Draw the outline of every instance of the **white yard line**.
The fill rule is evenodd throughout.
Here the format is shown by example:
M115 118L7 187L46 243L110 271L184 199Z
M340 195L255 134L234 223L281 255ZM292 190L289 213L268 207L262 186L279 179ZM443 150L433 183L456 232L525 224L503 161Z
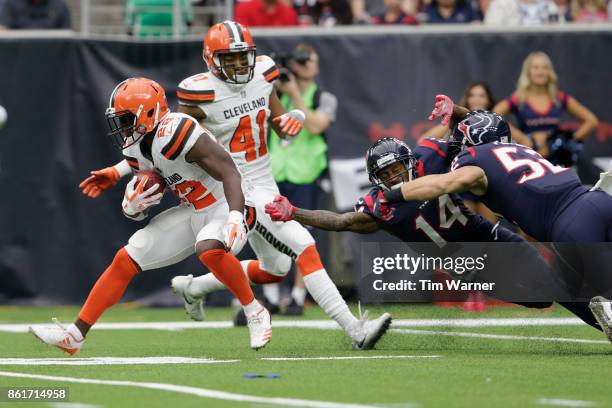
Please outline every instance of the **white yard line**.
M212 364L235 363L241 360L216 360L208 358L193 358L169 356L167 357L103 357L81 358L0 358L0 366L5 365L27 365L46 366L51 365L74 366L111 365L131 365L186 364Z
M298 361L321 360L352 360L375 359L409 359L432 358L440 358L440 355L382 355L380 356L345 356L313 357L275 357L261 358L258 360L277 361Z
M104 380L31 374L0 371L0 376L18 378L26 378L59 382L90 384L143 388L174 392L208 398L231 401L266 404L282 406L317 408L377 408L376 406L311 400L275 397L262 397L194 387L171 384L128 381Z
M584 324L580 319L574 318L486 318L482 319L393 319L392 328L404 327L503 327L526 326L571 326ZM222 329L234 327L231 321L213 321L203 322L181 321L179 322L139 322L97 323L94 330L153 330L172 331L188 329ZM279 328L339 329L340 327L333 320L274 320L274 327ZM24 333L31 324L0 324L0 332ZM34 323L38 324L48 324L46 323Z
M102 357L80 358L0 358L0 366L16 365L25 366L83 366L106 365L141 365L164 364L213 364L236 363L242 361L237 359L231 360L217 360L206 358L169 357ZM380 355L378 356L332 356L310 357L273 357L259 358L259 360L270 361L297 361L320 360L358 360L381 359L410 359L433 358L440 358L440 355Z
M567 407L592 407L596 404L592 401L573 400L561 399L548 399L542 398L537 400L536 399L536 403L540 405L558 406Z
M506 340L537 341L562 342L569 343L605 344L610 344L610 342L606 340L592 340L588 339L566 338L531 336L504 335L480 333L462 332L437 331L405 329L394 329L391 331L404 334L431 335L463 337Z

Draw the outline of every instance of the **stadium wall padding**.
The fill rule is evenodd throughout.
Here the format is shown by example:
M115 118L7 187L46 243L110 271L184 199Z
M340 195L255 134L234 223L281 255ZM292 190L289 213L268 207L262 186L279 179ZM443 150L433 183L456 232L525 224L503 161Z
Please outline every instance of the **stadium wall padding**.
M200 41L151 43L92 40L75 38L54 39L1 38L0 43L0 100L8 112L8 122L0 132L0 175L3 191L0 207L0 302L33 297L43 302L82 303L95 280L139 225L122 217L120 207L124 183L93 201L80 194L78 184L89 172L117 162L121 154L107 141L104 114L110 92L118 82L129 76L148 76L163 84L173 107L176 103L174 92L180 79L205 70ZM508 96L514 88L524 58L530 51L543 50L552 57L559 75L561 89L574 96L595 112L602 121L598 133L589 139L580 168L584 180L591 183L599 170L592 165L592 158L612 157L612 112L609 101L612 90L612 32L566 32L423 34L417 32L379 35L315 36L306 38L320 53L321 67L320 83L339 98L338 120L328 132L331 159L361 158L370 142L386 134L402 138L411 144L429 125L427 119L435 94L443 93L458 98L468 81L483 80L489 82L498 98ZM141 297L167 285L172 275L201 272L201 265L193 258L179 265L159 271L146 272L146 277L138 277L129 291L127 298ZM259 53L288 52L303 38L288 36L256 37ZM174 201L168 196L165 201L170 206Z

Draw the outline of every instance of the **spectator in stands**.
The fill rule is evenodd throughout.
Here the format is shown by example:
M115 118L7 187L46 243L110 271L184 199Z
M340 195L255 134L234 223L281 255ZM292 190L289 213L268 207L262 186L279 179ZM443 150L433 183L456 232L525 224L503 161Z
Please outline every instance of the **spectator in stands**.
M573 0L571 7L574 22L583 23L593 23L608 22L608 14L606 2L603 0Z
M468 3L463 0L433 0L429 6L428 5L425 11L427 23L470 23L478 20L478 16Z
M372 17L372 24L385 24L414 25L418 24L418 23L415 17L406 13L403 8L403 4L402 0L386 0L384 1L386 8L383 13Z
M288 197L290 201L301 208L312 209L317 208L318 192L318 180L328 167L327 154L328 147L324 133L336 119L337 100L334 95L322 89L316 82L319 71L319 56L314 48L306 44L299 44L294 51L294 55L308 55L308 59L289 61L290 72L286 79L282 78L277 81L281 104L288 110L299 109L305 113L304 127L296 137L281 140L273 131L269 139L269 148L273 173L281 194ZM296 276L296 283L292 291L292 301L287 310L286 314L301 314L306 293L300 276Z
M553 0L492 0L485 16L485 24L493 26L542 25L540 24L562 23L566 21L565 16Z
M531 140L534 148L544 157L549 157L550 150L549 141L559 133L560 120L563 113L568 113L580 121L580 125L573 135L576 141L582 142L598 127L598 119L593 113L574 98L559 90L557 86L558 78L552 63L547 54L537 51L528 55L523 64L515 92L510 96L500 102L494 107L494 111L502 115L514 114L517 120L519 130ZM513 139L517 132L513 131Z
M4 0L0 10L0 30L13 29L71 29L71 21L70 12L67 6L63 0Z
M469 109L470 111L479 109L490 110L494 107L497 101L488 84L481 81L471 83L466 87L458 104L459 106L463 106ZM421 139L429 137L440 139L447 139L450 132L448 125L438 125L426 132L426 134Z
M331 27L339 25L348 25L353 23L353 16L350 4L348 0L294 0L294 6L297 12L300 26L309 26L316 25L326 27Z
M295 11L292 7L285 4L280 0L251 0L247 2L237 4L235 10L235 20L240 23L249 27L297 26L298 22L297 15Z
M554 0L555 3L558 9L559 16L561 16L560 21L561 22L569 22L573 20L572 15L572 11L569 2L569 0Z
M127 0L126 5L125 22L128 28L128 34L140 37L148 37L173 36L173 0ZM179 23L180 30L180 34L186 34L188 29L193 20L193 12L190 0L180 0L181 12L181 19Z

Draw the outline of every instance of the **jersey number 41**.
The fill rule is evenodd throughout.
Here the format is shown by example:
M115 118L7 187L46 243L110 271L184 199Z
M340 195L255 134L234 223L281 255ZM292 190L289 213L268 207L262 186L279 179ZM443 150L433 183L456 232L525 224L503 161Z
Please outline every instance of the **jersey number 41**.
M255 141L253 135L253 129L251 115L246 115L241 117L238 126L233 135L229 145L231 153L245 152L245 160L248 162L252 161L267 154L266 135L266 129L265 125L266 115L266 111L263 109L256 114L256 123L259 130L259 146L256 150Z

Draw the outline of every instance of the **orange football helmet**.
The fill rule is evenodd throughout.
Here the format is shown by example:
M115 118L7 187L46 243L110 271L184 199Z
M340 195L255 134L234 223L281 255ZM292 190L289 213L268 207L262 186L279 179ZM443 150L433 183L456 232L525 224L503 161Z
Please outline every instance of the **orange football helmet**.
M116 86L110 97L109 105L106 111L106 116L110 129L109 135L113 143L120 148L124 149L136 143L146 134L152 131L169 111L164 89L155 81L145 78L129 78Z
M256 47L254 43L250 32L246 27L233 21L226 20L226 21L213 25L208 31L204 39L204 44L203 57L210 71L219 78L227 82L235 84L243 84L247 83L252 79L255 67ZM233 64L222 64L220 55L230 53L246 53L247 61L247 66L237 66Z

